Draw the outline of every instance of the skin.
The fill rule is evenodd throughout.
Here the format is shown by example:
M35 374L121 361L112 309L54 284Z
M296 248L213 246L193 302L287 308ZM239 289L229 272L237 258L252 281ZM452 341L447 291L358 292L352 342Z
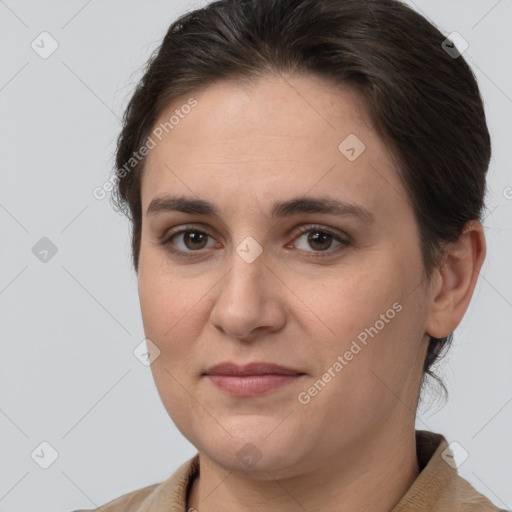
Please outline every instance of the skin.
M416 220L387 148L370 123L357 90L335 87L314 76L267 76L248 85L223 80L195 92L198 105L148 153L141 188L143 215L138 281L145 334L161 351L151 366L161 400L178 429L200 452L200 477L193 482L187 505L203 512L267 508L276 511L390 511L418 476L415 442L415 414L429 334L440 337L451 333L461 320L471 297L485 253L483 229L478 221L471 222L459 240L446 246L446 256L429 281L424 276ZM203 373L210 367L225 360L242 364L260 360L291 367L307 374L285 386L258 397L238 397L218 389ZM373 213L374 223L359 217L301 213L292 217L273 219L270 214L273 203L303 195L332 197L362 206ZM374 325L396 302L403 308L306 404L298 402L298 394L312 387L364 329ZM150 215L145 213L152 199L172 194L208 200L220 209L220 217L165 211ZM168 244L186 256L172 256L160 242L179 229L190 225L208 235L201 244L179 233ZM337 147L351 133L365 143L365 151L352 162ZM349 237L347 245L333 237L316 243L307 239L319 229L298 233L314 223ZM237 247L250 235L264 251L250 264L237 253ZM248 443L254 445L261 458L249 468L236 454ZM166 121L189 97L173 101L155 124ZM324 246L330 257L314 259Z

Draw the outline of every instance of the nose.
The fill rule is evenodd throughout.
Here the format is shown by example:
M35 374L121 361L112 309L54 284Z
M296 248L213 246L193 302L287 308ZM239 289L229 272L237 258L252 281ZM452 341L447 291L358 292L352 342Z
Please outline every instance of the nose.
M281 330L286 320L286 312L284 292L286 288L268 266L264 254L260 254L254 261L246 259L234 251L231 268L219 285L219 292L211 311L210 320L213 325L225 335L231 337L242 340L255 339L257 332L272 331Z

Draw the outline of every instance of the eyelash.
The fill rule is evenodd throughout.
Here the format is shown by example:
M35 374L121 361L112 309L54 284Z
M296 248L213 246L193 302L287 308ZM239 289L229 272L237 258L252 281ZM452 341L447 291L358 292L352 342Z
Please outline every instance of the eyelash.
M337 241L341 244L333 250L330 249L325 251L313 251L313 255L307 257L313 258L313 259L330 257L339 250L344 247L350 245L348 238L344 238L341 234L320 225L308 225L303 228L297 233L294 236L294 241L303 235L310 232L319 232L333 237ZM201 250L185 252L172 248L171 240L179 234L194 232L207 235L209 237L214 238L207 231L200 230L193 226L185 226L185 227L165 237L159 241L160 245L164 247L166 251L175 256L186 258L191 258L196 257L188 254L196 252L200 254Z

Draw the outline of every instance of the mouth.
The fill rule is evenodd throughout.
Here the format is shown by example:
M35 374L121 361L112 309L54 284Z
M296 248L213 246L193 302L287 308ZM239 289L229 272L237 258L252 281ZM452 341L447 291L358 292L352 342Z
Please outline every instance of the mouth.
M271 363L259 362L248 364L244 366L240 366L230 362L226 362L214 366L207 370L203 375L218 388L233 395L250 397L264 394L282 387L298 380L306 374L298 370Z

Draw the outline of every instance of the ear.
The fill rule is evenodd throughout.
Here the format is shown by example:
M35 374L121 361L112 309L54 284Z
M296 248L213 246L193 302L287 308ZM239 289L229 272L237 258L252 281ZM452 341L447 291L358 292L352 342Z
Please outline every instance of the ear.
M486 244L482 225L479 221L475 220L467 223L461 235L457 241L445 244L443 261L435 271L432 280L431 295L426 328L427 334L437 338L445 337L452 333L461 321L471 299L486 253Z

